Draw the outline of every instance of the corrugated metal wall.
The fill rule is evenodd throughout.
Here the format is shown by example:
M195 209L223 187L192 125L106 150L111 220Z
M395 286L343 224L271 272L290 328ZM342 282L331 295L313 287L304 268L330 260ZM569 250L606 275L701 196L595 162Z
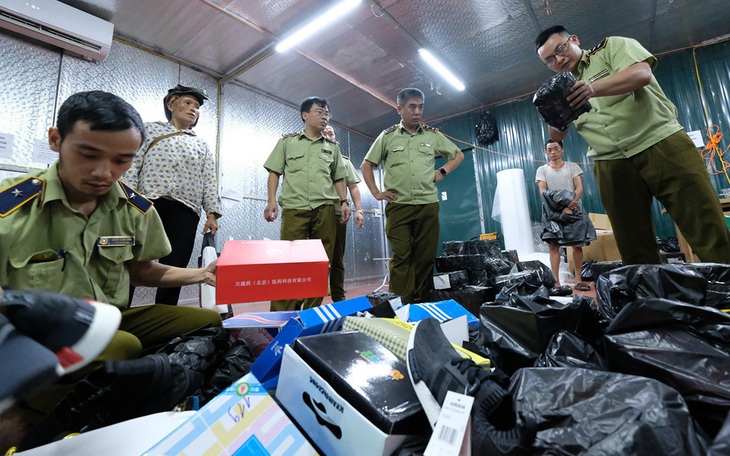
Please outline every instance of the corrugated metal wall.
M45 168L43 163L34 163L32 157L35 140L47 142L47 128L53 124L58 107L72 93L87 90L104 90L120 95L139 111L144 121L164 120L162 100L168 89L178 83L204 88L211 98L201 109L201 118L195 130L215 151L218 138L218 85L215 78L122 42L115 40L108 58L102 63L93 63L63 55L51 48L30 43L11 33L0 32L0 99L4 108L0 111L0 134L13 135L14 141L12 158L0 158L0 179L28 170ZM221 114L220 130L219 183L223 190L229 189L244 195L243 200L223 199L225 216L219 221L220 233L216 238L221 249L226 239L279 239L279 222L267 223L263 217L266 195L267 174L262 165L281 134L302 129L298 108L289 106L240 86L228 85L223 88L220 102ZM353 223L349 224L345 266L347 280L383 277L387 270L384 262L376 259L385 256L383 218L366 212L366 228L355 233ZM370 141L335 124L335 129L343 151L351 155L357 169L370 145ZM137 288L134 304L153 303L154 289ZM372 198L366 187L362 186L363 204L366 209L382 212L381 204ZM181 300L198 300L198 286L183 287ZM202 237L198 237L190 266L196 266ZM316 94L301 94L303 99Z
M501 234L501 225L491 218L492 205L496 188L496 172L511 168L522 168L525 173L528 201L533 222L539 221L541 203L534 179L537 168L546 162L544 151L544 142L548 137L546 125L534 108L530 97L524 99L488 108L489 112L496 118L499 132L499 141L489 146L480 146L476 141L474 128L478 121L479 111L433 124L463 148L474 146L476 171L481 182L479 189L472 188L474 182L467 182L461 190L466 193L477 190L481 191L482 207L486 232L496 231ZM692 49L660 56L655 75L668 97L676 104L679 111L679 122L689 131L707 129L695 69ZM730 140L730 41L696 49L698 68L711 124L717 125L726 136L721 143L721 147L728 147ZM587 144L572 128L565 140L565 159L579 164L584 171L584 206L591 212L605 212L601 203L593 173L593 164L586 159ZM666 214L661 214L662 205L655 201L653 211L658 237L675 236L674 221ZM719 192L730 185L724 175L717 175L711 177ZM471 220L479 217L466 216Z

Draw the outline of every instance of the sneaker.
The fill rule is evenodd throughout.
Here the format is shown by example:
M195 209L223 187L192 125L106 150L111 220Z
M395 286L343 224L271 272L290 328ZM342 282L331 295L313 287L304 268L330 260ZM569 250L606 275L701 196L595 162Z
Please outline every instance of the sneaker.
M58 359L57 374L61 376L77 370L89 363L104 350L115 334L121 321L121 312L114 306L93 301L87 301L51 292L35 291L4 290L0 298L0 308L5 308L7 317L20 333L30 337L53 352Z
M513 456L528 453L535 436L535 424L521 416L519 421L513 412L511 395L495 381L498 375L487 372L469 359L462 358L451 345L442 332L438 321L429 317L417 323L409 335L406 359L408 372L415 391L433 428L436 424L448 390L475 397L471 413L471 440L472 454L505 455Z
M406 361L410 380L433 429L441 412L441 407L449 390L472 396L478 390L482 383L489 375L486 371L478 366L473 361L461 357L441 331L439 322L433 318L429 318L419 321L410 333L407 346Z

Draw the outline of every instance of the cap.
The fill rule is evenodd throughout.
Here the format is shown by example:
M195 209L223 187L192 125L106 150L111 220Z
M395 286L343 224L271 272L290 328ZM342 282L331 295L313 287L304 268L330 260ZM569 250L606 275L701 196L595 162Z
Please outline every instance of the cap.
M205 100L209 100L207 94L204 89L189 87L178 84L176 87L169 89L167 95L164 97L163 102L166 118L167 116L168 121L172 119L172 114L167 106L168 102L173 96L188 95L194 96L197 99L201 106L203 105Z

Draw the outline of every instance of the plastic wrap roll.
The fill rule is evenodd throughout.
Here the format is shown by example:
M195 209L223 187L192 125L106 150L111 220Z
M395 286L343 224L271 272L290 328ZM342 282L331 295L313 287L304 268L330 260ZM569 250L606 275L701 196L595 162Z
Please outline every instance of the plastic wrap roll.
M525 184L524 171L520 169L507 169L497 173L497 186L493 209L492 218L501 223L505 246L506 250L516 250L519 256L523 258L534 252L534 245Z

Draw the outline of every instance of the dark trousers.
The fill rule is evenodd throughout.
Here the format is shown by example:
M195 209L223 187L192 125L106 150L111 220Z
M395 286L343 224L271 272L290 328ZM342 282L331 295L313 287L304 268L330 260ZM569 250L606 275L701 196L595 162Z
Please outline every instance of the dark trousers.
M434 203L422 205L412 205L388 203L385 209L387 219L386 224L386 234L392 250L392 258L390 262L390 272L389 291L401 296L403 304L429 300L430 281L432 276L438 244L439 232L439 203Z
M200 216L182 203L168 199L160 198L154 201L155 207L161 219L172 249L170 254L160 259L160 263L172 266L184 268L188 266L195 242L197 228ZM158 288L156 296L155 303L173 305L177 305L181 289L179 286L174 288Z
M333 302L341 301L346 299L344 285L345 278L344 257L346 245L347 224L340 224L338 220L336 230L336 238L333 256L331 261L330 278L330 294Z
M704 163L691 140L684 131L679 131L629 159L595 161L594 170L603 204L611 223L623 264L660 264L651 207L653 197L662 203L692 248L703 262L730 263L730 238L718 196L710 180Z
M331 263L335 242L337 221L333 205L323 205L311 210L282 209L280 240L320 239ZM323 302L323 297L309 297L305 299L279 300L271 301L270 311L298 310L319 306Z

